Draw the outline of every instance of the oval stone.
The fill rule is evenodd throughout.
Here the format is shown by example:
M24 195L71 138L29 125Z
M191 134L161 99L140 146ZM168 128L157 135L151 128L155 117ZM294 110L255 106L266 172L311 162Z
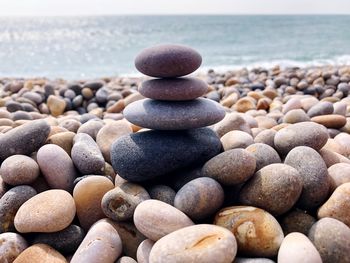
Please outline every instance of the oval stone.
M169 262L176 262L189 263L193 262L210 263L216 262L225 263L231 263L235 258L237 251L237 244L234 235L226 229L218 226L206 224L201 224L183 228L165 236L154 244L150 253L149 262L152 263Z
M158 100L177 101L192 100L197 98L205 94L209 86L203 81L199 79L195 78L175 78L173 79L153 79L142 82L142 83L139 89L140 93L147 98Z
M343 223L335 219L331 218L323 218L316 222L312 227L309 232L308 236L311 241L314 245L320 254L322 259L323 263L332 263L336 262L349 263L350 261L350 228Z
M320 255L316 248L306 236L298 232L294 232L287 235L284 239L279 250L278 255L278 263L294 263L296 262L301 263L323 263Z
M277 132L274 138L274 143L276 148L280 153L285 155L292 149L298 146L308 146L316 150L320 150L326 143L328 139L328 134L327 129L323 126L319 124L311 122L302 122L300 123L293 124L282 129Z
M29 247L20 254L13 263L29 263L27 262L36 263L48 263L46 262L55 263L67 263L67 261L64 257L63 255L62 255L51 247L45 244L36 244Z
M255 159L253 155L247 151L243 149L232 149L217 155L205 163L202 169L203 176L211 177L216 180L220 183L224 185L233 185L242 183L248 180L254 173L256 167L256 163Z
M276 256L284 237L282 229L276 219L269 213L261 209L249 206L235 206L222 209L215 217L214 224L227 228L235 235L237 241L239 253L246 254L250 256L263 257L271 257Z
M63 190L49 190L38 194L31 198L22 205L17 212L14 221L15 227L17 231L22 233L35 232L56 232L62 230L70 225L75 216L76 210L74 200L70 194Z
M191 73L198 69L201 64L202 60L201 56L198 52L191 48L183 45L165 44L163 45L159 45L144 49L135 59L135 66L137 70L144 74L149 76L162 78L177 77L183 76Z
M174 206L189 216L192 220L198 220L203 219L211 215L219 210L224 201L224 191L219 183L214 180L214 179L206 177L202 177L193 180L184 185L177 193L175 197Z
M31 121L18 127L12 129L1 136L0 137L0 160L2 161L8 157L15 154L19 154L28 155L37 150L44 144L48 136L50 131L50 127L46 121L42 120L37 120L35 121Z
M28 246L27 241L20 235L16 233L8 232L0 234L0 262L5 263L12 263Z
M272 164L267 166L266 166L257 172L255 174L242 188L240 194L240 202L245 205L249 205L262 208L276 216L280 215L290 210L298 200L302 190L303 184L298 171L289 165L281 164Z
M339 186L345 183L350 183L350 164L348 163L336 163L328 168L328 172L330 179L331 189L330 189L332 192Z
M164 185L154 185L148 188L148 190L151 199L161 200L160 201L167 203L171 205L174 205L174 201L176 194L176 193L171 187Z
M102 220L95 223L90 229L82 242L73 256L70 262L73 263L89 262L102 263L114 263L121 254L122 252L122 242L119 235L117 231L113 226L113 225L104 220Z
M142 241L138 247L137 252L137 259L138 263L149 263L149 256L152 248L155 242L149 239L144 239L146 240Z
M208 128L197 129L181 131L149 131L141 132L122 137L115 141L112 146L111 153L112 165L114 169L120 176L129 181L139 182L149 180L167 174L196 163L201 163L206 161L218 154L221 150L221 143L215 132Z
M276 262L272 260L267 258L248 258L236 257L236 258L233 263L274 263Z
M298 201L298 205L303 208L307 209L316 207L323 203L323 201L327 198L330 184L329 181L327 168L325 163L319 153L313 149L309 147L304 146L300 146L291 150L286 157L284 163L293 167L299 172L300 177L303 182L303 188L302 193Z
M268 165L275 163L281 163L281 159L279 155L276 150L269 145L262 143L255 143L250 145L245 149L249 152L255 157L256 161L256 171L257 171Z
M339 129L339 128L343 127L346 123L346 119L344 116L335 114L329 114L331 115L326 115L316 116L312 118L311 117L311 121L321 124L326 127L329 128Z
M284 217L280 219L281 226L283 230L285 235L286 235L293 232L299 232L305 235L307 235L309 231L312 226L316 221L316 218L315 218L304 211L299 209L295 209L282 216Z
M146 128L160 130L180 130L198 128L208 126L216 123L223 119L225 115L225 111L218 103L208 99L200 98L189 101L160 101L148 99L145 99L134 102L126 107L123 112L126 119L132 123L141 127Z
M193 224L190 218L186 216L183 212L170 205L160 201L150 199L152 200L147 200L139 204L136 208L134 215L134 222L137 229L148 238L154 241L156 241L166 235L174 231Z

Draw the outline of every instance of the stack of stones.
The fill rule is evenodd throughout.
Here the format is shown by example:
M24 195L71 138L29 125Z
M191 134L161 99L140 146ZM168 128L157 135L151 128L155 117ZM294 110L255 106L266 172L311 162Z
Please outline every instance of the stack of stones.
M143 50L137 57L135 61L136 68L144 74L155 78L142 82L139 92L147 98L132 103L125 108L124 113L125 118L132 123L143 128L152 129L125 136L119 139L112 145L111 154L111 159L114 170L127 181L138 182L146 181L169 174L179 169L203 163L220 153L221 149L221 143L215 132L205 127L217 123L225 117L225 111L217 102L203 98L198 98L206 93L208 87L206 83L199 79L184 76L193 72L199 68L202 60L200 54L191 48L180 45L160 45Z

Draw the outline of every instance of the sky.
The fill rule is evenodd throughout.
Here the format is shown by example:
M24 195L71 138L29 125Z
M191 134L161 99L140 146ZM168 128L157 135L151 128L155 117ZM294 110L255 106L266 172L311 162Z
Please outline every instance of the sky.
M43 16L80 15L97 15L120 14L350 14L350 0L0 0L0 16Z

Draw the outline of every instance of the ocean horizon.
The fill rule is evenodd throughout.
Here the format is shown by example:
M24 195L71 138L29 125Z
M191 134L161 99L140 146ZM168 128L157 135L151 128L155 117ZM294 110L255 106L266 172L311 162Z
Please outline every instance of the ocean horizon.
M0 77L41 77L75 79L138 75L133 63L135 57L143 48L163 43L177 43L191 46L202 54L203 60L201 71L206 71L211 68L220 71L245 67L251 68L260 66L268 68L277 65L284 67L291 66L303 67L329 65L350 65L350 16L346 15L152 15L108 15L104 16L28 17L0 17Z

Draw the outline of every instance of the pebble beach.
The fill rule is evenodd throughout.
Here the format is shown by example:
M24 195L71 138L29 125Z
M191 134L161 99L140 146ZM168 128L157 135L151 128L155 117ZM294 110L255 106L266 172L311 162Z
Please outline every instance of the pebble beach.
M204 73L194 73L201 65L203 59L198 52L187 46L168 44L148 48L135 55L135 66L143 77L115 77L72 81L40 78L24 79L0 78L0 263L42 263L49 262L134 263L189 262L232 263L350 263L350 66L243 68L223 72L211 69Z

